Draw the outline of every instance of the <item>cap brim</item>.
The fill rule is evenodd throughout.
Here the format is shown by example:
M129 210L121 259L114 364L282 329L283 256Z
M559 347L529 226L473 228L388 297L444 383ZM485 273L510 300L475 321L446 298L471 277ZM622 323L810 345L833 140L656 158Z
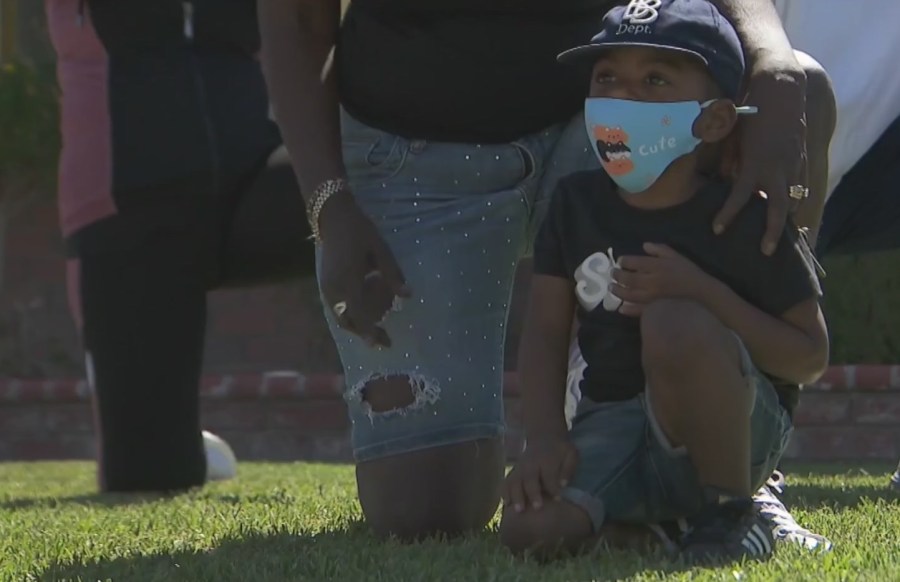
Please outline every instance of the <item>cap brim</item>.
M692 56L700 60L704 65L709 66L707 59L697 52L679 47L653 43L625 42L608 42L601 44L594 44L584 45L572 48L560 53L557 57L558 62L566 64L582 64L587 60L595 59L605 52L612 48L629 47L646 47L672 51Z

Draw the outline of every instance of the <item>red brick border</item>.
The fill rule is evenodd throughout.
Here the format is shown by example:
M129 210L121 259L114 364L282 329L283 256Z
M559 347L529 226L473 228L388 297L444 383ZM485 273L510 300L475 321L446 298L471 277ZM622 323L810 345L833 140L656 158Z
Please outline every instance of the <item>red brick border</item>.
M204 377L201 386L201 395L204 399L217 400L264 399L340 399L343 377L338 374L317 374L308 376L296 371L272 371L258 374L212 375ZM844 365L830 367L818 383L808 386L807 390L819 392L874 391L900 391L900 365ZM89 391L85 380L71 379L0 379L0 403L47 401L61 402L68 401L83 401L88 399ZM518 396L517 373L506 372L504 391L506 396Z
M211 375L204 378L201 386L203 427L225 437L241 460L311 460L347 462L351 459L349 419L341 395L343 376L332 374L305 375L291 370L252 374ZM895 462L900 453L900 365L884 366L862 365L832 367L817 385L811 386L795 414L795 431L785 458L828 461L868 459ZM70 379L0 379L0 460L93 459L96 452L93 415L86 381ZM520 452L522 443L521 409L516 372L507 372L505 380L506 444L511 460Z

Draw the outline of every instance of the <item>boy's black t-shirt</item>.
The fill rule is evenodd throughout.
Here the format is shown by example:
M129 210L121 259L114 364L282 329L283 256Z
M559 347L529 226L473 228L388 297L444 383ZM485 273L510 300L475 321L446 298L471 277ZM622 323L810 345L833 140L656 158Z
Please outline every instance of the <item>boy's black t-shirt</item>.
M556 62L557 53L588 41L601 29L602 19L615 0L353 0L344 18L335 55L341 102L350 114L368 125L409 138L466 143L505 143L571 118L582 107L590 78L582 70Z
M673 207L655 210L640 210L629 205L616 193L613 183L602 170L574 174L560 181L535 244L533 272L571 280L579 306L577 312L579 323L578 342L587 366L580 388L584 395L595 401L613 401L629 399L644 391L645 381L641 360L640 319L617 313L619 300L605 291L610 280L609 269L623 255L646 255L641 246L646 242L666 244L727 285L747 302L776 317L803 301L821 294L814 258L803 237L787 227L774 256L764 256L759 247L766 225L766 201L758 197L752 199L722 235L713 234L711 225L731 187L723 182L709 183L686 202ZM799 387L773 379L785 407L791 409Z

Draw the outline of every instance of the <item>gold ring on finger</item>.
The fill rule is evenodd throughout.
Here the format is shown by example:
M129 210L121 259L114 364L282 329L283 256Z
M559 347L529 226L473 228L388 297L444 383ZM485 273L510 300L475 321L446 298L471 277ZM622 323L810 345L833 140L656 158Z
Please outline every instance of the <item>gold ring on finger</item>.
M809 194L809 190L807 187L800 185L792 185L789 189L789 197L795 200L799 201L808 198Z

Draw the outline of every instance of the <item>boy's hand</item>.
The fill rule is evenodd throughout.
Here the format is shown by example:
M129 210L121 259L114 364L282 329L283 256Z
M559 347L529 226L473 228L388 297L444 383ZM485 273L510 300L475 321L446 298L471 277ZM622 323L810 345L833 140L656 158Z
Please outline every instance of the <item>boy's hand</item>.
M620 258L618 268L613 270L612 293L624 301L618 312L626 315L639 316L642 312L644 306L658 299L667 298L698 299L709 281L709 276L689 260L666 245L650 243L644 243L644 250L650 256L624 256Z
M536 510L541 508L544 498L558 499L562 489L568 482L577 467L578 457L576 447L564 436L559 437L542 437L535 439L528 439L526 449L520 459L505 479L502 494L504 505L513 507L516 512L522 512L529 506Z

